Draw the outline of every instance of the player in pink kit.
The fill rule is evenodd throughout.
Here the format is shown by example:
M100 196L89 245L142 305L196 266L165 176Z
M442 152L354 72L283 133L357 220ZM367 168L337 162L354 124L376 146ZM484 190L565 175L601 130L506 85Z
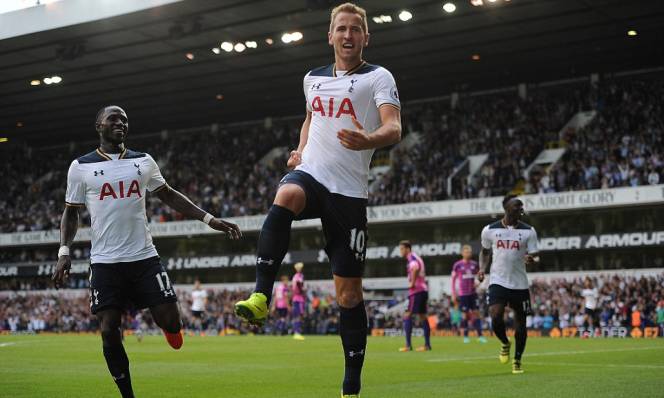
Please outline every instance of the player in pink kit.
M417 348L417 351L427 351L431 350L430 337L430 328L427 317L428 287L426 280L425 267L424 263L420 256L412 252L412 244L408 241L400 241L399 246L401 256L407 260L407 269L409 285L409 300L408 309L405 313L403 318L405 337L406 335L406 346L399 349L402 352L412 351L411 339L413 324L412 316L414 315L418 323L423 328L425 341L425 345Z
M486 339L482 334L482 325L481 318L479 313L478 298L475 287L475 278L479 270L479 266L477 262L472 259L472 248L468 245L464 245L462 249L462 259L454 263L452 273L452 296L455 306L459 306L466 318L466 324L464 330L464 343L470 343L468 332L472 323L477 331L480 343L487 343Z
M283 275L281 278L281 283L276 287L274 304L273 313L276 313L278 317L276 328L279 334L286 334L287 330L287 321L290 310L290 302L289 298L290 292L289 283L289 279L287 275Z
M304 313L306 298L304 292L304 276L302 272L304 265L301 261L293 265L296 272L291 281L292 287L292 308L293 330L294 331L293 338L296 340L303 340L305 339L302 333L302 317Z

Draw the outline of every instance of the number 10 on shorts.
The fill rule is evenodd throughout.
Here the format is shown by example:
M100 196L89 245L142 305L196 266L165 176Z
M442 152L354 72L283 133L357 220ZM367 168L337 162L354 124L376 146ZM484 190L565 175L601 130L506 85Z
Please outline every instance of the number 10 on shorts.
M366 235L364 230L358 230L357 228L353 228L350 232L350 249L354 252L355 256L358 261L364 261L364 253L366 241Z

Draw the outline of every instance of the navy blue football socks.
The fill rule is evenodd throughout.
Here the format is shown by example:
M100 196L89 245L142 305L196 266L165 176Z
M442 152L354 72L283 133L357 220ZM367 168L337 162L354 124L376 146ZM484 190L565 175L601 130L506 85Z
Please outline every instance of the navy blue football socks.
M363 300L356 307L350 308L340 307L340 335L344 351L345 359L345 374L343 384L343 394L359 394L361 386L361 375L365 354L367 339L368 324L366 311Z
M263 224L258 241L258 245L256 265L256 281L255 292L263 293L267 298L268 306L271 300L274 282L282 261L288 250L290 238L291 224L295 216L292 211L284 207L277 205L272 205Z

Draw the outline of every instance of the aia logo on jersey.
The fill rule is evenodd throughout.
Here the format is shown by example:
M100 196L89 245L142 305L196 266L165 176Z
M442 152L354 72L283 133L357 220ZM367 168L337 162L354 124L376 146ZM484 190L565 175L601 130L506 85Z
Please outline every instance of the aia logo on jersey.
M516 240L497 240L496 244L496 248L499 249L516 250L520 250L520 242Z
M106 197L110 197L114 199L123 198L128 198L135 194L138 198L142 197L140 190L139 184L137 180L132 180L128 187L125 191L125 185L124 181L120 181L116 189L109 183L104 183L101 189L99 200L103 201Z
M328 106L324 108L323 101L320 96L316 96L312 101L311 107L312 109L312 113L320 112L320 116L334 118L339 118L345 114L356 118L353 105L349 98L343 98L337 109L336 107L334 98L330 98L326 101Z

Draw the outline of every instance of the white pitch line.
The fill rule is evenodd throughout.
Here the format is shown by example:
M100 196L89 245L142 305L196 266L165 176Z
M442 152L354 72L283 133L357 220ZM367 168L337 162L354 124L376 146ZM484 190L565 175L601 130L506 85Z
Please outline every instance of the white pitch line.
M527 364L530 365L535 365L550 366L554 365L565 366L581 367L590 368L602 367L607 368L634 368L657 369L664 369L664 365L654 365L622 364L607 364L585 363L573 363L551 362L532 362L528 361Z
M655 350L664 349L664 346L651 346L647 347L642 347L618 349L592 350L561 351L527 353L527 350L524 354L525 359L526 358L530 357L545 356L578 355L599 353L632 351L649 350ZM443 362L466 361L481 360L496 359L496 355L491 356L461 357L440 358L428 359L427 362Z
M4 347L13 345L16 343L12 342L8 342L6 343L0 343L0 347Z

